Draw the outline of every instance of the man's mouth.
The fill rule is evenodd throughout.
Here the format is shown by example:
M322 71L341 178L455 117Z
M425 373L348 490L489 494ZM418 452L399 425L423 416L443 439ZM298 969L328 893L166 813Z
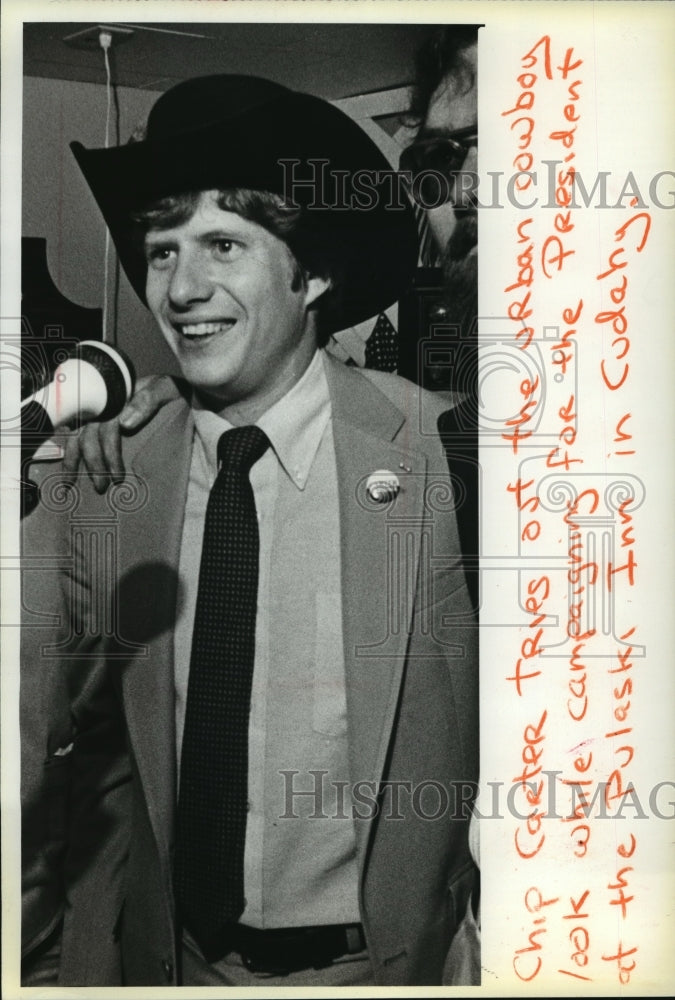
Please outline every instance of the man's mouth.
M218 321L206 321L190 323L173 323L174 327L182 336L191 341L197 341L207 339L218 334L226 332L232 328L236 321L233 319Z

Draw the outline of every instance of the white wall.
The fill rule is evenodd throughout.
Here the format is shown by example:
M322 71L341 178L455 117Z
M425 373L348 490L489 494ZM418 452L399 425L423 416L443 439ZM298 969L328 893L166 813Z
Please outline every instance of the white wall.
M70 141L78 140L88 147L104 146L105 137L106 87L102 85L26 77L24 81L23 148L23 236L46 238L48 263L52 279L61 293L79 305L101 308L103 301L103 271L105 228L99 211L69 148ZM117 343L132 359L139 375L154 371L176 371L172 355L157 332L148 312L135 295L122 272L120 279ZM137 124L144 121L150 108L159 95L155 92L119 88L120 136L123 143ZM114 250L111 246L111 272L115 261ZM113 313L112 304L108 312L110 325Z

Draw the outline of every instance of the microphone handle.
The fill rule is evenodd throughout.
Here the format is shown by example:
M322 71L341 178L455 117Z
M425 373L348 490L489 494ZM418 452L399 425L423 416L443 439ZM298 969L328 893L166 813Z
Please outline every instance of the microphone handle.
M54 427L46 409L33 400L21 406L21 520L35 509L39 500L39 489L35 482L27 478L27 469L37 449L54 434Z
M30 460L41 445L52 437L55 431L54 426L45 408L33 399L21 406L21 440L22 466L26 460Z

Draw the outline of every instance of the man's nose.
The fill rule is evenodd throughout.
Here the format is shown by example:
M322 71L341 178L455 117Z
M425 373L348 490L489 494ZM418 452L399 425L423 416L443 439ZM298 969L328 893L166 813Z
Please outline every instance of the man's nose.
M208 301L213 293L213 283L205 266L199 255L187 252L178 254L175 266L172 273L168 291L170 302L176 308L186 308L196 302Z

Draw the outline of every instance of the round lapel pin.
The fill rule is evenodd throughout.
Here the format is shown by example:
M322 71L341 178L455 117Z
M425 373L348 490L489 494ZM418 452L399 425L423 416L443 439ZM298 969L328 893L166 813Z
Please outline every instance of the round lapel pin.
M366 485L366 492L371 500L378 503L390 502L396 497L400 490L400 485L399 480L395 473L388 470L377 470L369 476Z

